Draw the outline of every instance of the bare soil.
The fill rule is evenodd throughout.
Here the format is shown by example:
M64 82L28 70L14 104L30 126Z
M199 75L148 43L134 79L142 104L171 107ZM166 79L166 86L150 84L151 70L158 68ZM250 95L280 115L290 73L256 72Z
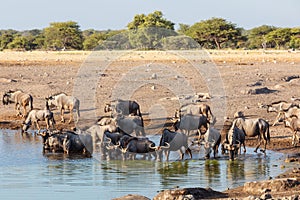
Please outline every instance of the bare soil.
M212 110L218 117L216 127L222 129L225 116L231 118L236 111L243 111L247 117L258 117L268 120L272 126L277 113L267 113L264 108L260 108L260 104L269 104L276 101L283 100L291 102L291 97L300 97L300 78L287 79L291 77L296 77L300 75L300 52L274 51L210 51L203 57L192 57L186 58L165 52L155 51L149 52L132 52L124 54L111 61L104 62L106 66L101 66L103 62L97 63L92 56L93 52L0 52L0 95L11 89L21 89L34 97L34 108L44 108L44 97L59 92L63 92L77 96L73 92L75 83L83 66L94 64L105 70L94 71L98 78L95 88L86 85L85 90L95 90L95 96L85 97L81 101L94 100L94 108L86 108L81 110L81 123L85 123L84 114L94 109L97 118L108 114L103 111L104 105L117 96L118 88L122 88L122 84L128 84L129 88L131 83L122 82L127 74L134 75L136 69L143 71L142 75L146 75L141 78L136 73L136 79L131 81L139 84L137 89L119 92L139 102L144 118L147 134L159 134L162 127L172 125L170 120L173 116L174 110L180 106L180 100L184 99L188 101L194 100L199 101L204 101L212 106ZM267 147L267 149L284 153L290 157L295 157L295 162L299 162L300 145L295 147L291 145L291 132L281 122L270 128L271 142ZM222 81L225 96L217 97L211 94L212 99L203 99L199 97L195 93L210 93L210 89L206 84L215 80L206 80L205 70L202 74L194 70L191 63L199 63L204 67L212 66L217 69L213 78L220 76ZM6 106L0 106L0 128L7 129L20 129L23 119L15 115L13 104ZM181 89L182 85L169 86L155 83L155 80L165 79L168 84L178 81L184 84L188 82L194 93L183 97L178 96L174 88ZM74 123L68 124L60 122L58 111L54 111L57 124L57 128L69 129L76 126ZM251 195L236 189L225 192L230 197ZM299 187L294 187L283 195L289 196L299 192ZM256 139L248 138L246 142L246 146L256 146ZM220 107L213 107L218 99L226 99ZM165 70L175 70L179 75L174 75ZM224 116L219 116L217 112L223 111ZM89 79L90 73L85 77ZM66 114L66 122L69 116ZM160 115L161 110L164 114Z

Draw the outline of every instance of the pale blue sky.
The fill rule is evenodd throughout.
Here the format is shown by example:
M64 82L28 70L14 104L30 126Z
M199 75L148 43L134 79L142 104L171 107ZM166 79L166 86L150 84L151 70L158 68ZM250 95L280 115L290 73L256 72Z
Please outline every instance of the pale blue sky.
M147 14L157 10L163 11L164 17L178 25L178 23L183 23L191 25L202 20L208 19L212 17L221 17L241 27L248 29L262 25L271 25L279 27L300 27L300 0L204 0L129 0L86 0L82 1L70 0L3 0L0 5L0 29L8 29L25 30L37 28L40 29L47 27L50 22L59 22L72 20L78 22L82 30L92 28L97 30L118 29L124 29L128 23L132 20L135 14Z

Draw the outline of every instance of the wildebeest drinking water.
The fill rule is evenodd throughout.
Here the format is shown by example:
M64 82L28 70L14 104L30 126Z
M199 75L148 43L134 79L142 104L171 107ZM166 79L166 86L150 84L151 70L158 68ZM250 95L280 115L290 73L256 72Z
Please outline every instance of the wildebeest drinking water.
M65 121L64 116L64 112L65 110L69 110L70 112L70 117L69 122L70 124L73 118L73 111L75 108L77 116L76 122L78 122L80 115L79 109L80 101L75 97L66 95L65 93L58 93L60 94L51 95L50 97L46 98L50 107L54 106L58 108L60 110L61 116L61 121L63 122Z
M9 105L7 104L14 103L15 105L15 109L17 112L17 116L27 117L27 112L26 108L28 105L31 111L33 108L33 99L31 95L23 92L24 91L18 90L14 91L10 90L7 92L5 92L5 93L2 100L4 105ZM21 105L23 107L24 111L23 115L20 110Z
M31 110L28 115L24 123L23 122L22 132L26 132L33 123L35 123L38 129L38 132L40 132L39 120L40 121L46 121L48 131L51 123L53 130L55 122L53 113L50 111L49 106L47 101L46 100L46 105L45 109L41 110Z

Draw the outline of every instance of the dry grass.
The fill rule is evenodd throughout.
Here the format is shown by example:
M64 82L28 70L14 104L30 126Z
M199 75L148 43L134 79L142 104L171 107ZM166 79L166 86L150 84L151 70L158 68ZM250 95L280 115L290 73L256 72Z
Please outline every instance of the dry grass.
M47 66L70 65L80 65L94 52L90 51L34 51L30 52L4 51L0 53L0 66L12 66L16 65L21 66ZM208 50L206 55L206 59L211 59L217 63L231 63L241 65L246 65L257 63L282 63L293 64L300 63L300 52L298 51L292 52L288 51L276 50L266 50L268 51L259 50ZM125 52L121 58L117 58L120 60L151 60L155 59L171 61L169 60L177 60L181 58L166 52L148 51L132 51L130 52ZM104 51L104 53L108 54L112 51Z

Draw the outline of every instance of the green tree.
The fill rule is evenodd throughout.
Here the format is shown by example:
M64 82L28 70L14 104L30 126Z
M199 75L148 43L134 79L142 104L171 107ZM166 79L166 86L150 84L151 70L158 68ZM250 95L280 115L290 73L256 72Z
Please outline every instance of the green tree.
M196 23L190 27L186 34L196 40L202 46L210 48L216 48L221 49L223 44L227 43L230 41L232 43L237 43L239 40L241 36L241 29L236 27L236 25L221 18L212 18L212 19L201 21L197 23Z
M190 27L189 25L185 24L179 23L179 29L176 31L180 34L186 35L184 34L186 34Z
M143 14L139 14L134 16L134 18L132 22L128 23L127 28L130 30L137 30L138 28L153 27L157 27L174 30L174 23L164 18L163 17L163 13L160 11L154 11L154 12L147 15Z
M265 38L267 34L276 29L274 26L262 25L263 26L256 27L250 30L248 34L247 35L248 40L246 45L247 45L248 48L251 49L265 48L266 46L266 38Z
M13 41L9 43L7 47L10 49L21 50L28 50L31 48L28 45L29 43L26 37L22 36L16 36L13 40Z
M83 31L84 38L83 47L84 50L91 50L95 48L101 43L106 40L114 36L115 35L119 34L125 30L113 30L115 31L110 30L104 31L87 30L85 30L87 31Z
M76 22L70 21L66 22L60 22L50 23L50 26L44 29L45 44L46 48L55 49L75 49L79 50L83 48L83 36L79 26Z
M288 48L290 40L291 40L292 33L291 32L291 28L279 28L270 32L266 35L266 39L267 43L271 45L271 47L274 47L278 49L283 48Z
M163 49L172 50L184 50L195 49L200 48L200 45L193 39L187 36L183 35L179 35L177 36L173 36L167 37L162 39L162 47Z
M291 35L292 33L291 39L289 43L289 47L293 49L300 49L300 28L295 28L291 29Z
M160 43L160 39L170 36L174 36L178 34L174 30L174 23L164 18L161 11L155 11L147 15L143 14L137 15L136 14L132 22L128 23L127 27L129 31L128 37L130 42L130 47L141 49L154 49L161 48Z
M0 33L0 49L1 51L8 48L8 44L13 41L14 38L18 32L14 30L8 29L10 30L1 30Z

